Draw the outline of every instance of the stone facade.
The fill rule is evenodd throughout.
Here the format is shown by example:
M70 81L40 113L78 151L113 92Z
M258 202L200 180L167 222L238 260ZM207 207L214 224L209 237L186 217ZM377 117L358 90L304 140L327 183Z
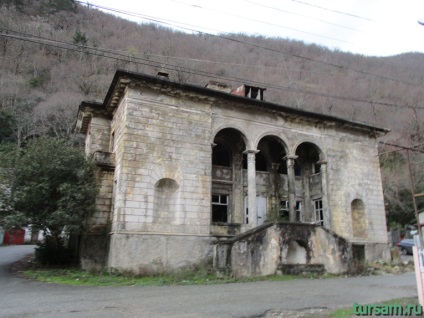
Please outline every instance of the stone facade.
M350 242L370 260L389 258L381 180L377 154L377 138L388 131L379 128L262 101L265 89L245 85L231 92L223 85L210 85L214 89L173 82L166 79L122 71L117 71L103 104L83 102L80 107L75 130L86 135L86 152L98 162L103 174L101 190L98 197L98 214L89 221L89 231L81 252L83 265L95 264L95 255L110 268L142 274L159 273L210 262L214 255L214 242L233 238L270 221L283 221L313 223L335 233ZM95 237L105 242L95 244Z

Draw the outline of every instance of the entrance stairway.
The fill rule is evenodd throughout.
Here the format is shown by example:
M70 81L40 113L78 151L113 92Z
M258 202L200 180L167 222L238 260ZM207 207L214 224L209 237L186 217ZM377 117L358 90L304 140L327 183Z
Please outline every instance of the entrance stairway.
M352 245L348 241L327 229L316 224L302 223L275 222L262 225L228 239L217 239L214 243L214 267L219 272L229 273L235 277L258 276L281 274L288 274L295 275L307 273L321 274L325 272L336 274L344 273L349 271L352 263Z

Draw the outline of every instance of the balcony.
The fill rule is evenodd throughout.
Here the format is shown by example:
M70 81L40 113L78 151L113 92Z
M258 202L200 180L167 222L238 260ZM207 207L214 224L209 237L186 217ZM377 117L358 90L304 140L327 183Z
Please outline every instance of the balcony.
M115 154L110 152L97 151L93 153L93 159L96 165L102 168L102 169L113 170L115 166Z

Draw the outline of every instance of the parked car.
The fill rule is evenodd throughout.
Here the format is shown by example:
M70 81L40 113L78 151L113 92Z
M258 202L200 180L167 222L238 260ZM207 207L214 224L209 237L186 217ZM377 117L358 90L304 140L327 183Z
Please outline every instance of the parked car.
M402 255L408 255L406 254L412 255L412 248L415 244L414 239L402 239L401 241L397 243L397 245L399 248Z

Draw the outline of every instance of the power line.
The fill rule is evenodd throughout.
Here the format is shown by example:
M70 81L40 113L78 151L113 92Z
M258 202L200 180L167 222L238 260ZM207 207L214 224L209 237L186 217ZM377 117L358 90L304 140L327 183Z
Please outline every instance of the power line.
M210 78L224 79L234 81L245 82L245 79L229 76L219 76L212 73L171 64L143 59L135 57L130 57L122 54L114 53L107 49L96 47L83 46L75 44L43 38L39 36L33 36L30 34L4 29L0 29L2 32L0 36L18 40L30 42L67 50L82 53L133 63L175 71L179 71L190 74L204 76ZM250 80L249 83L258 86L272 88L277 90L293 92L302 94L354 102L385 106L398 108L402 107L416 109L414 108L424 109L424 107L403 106L395 104L380 102L375 102L351 97L337 96L289 87L280 86L262 82ZM10 32L23 35L23 36L4 34L3 31L10 31Z
M302 4L317 8L323 10L332 12L348 16L355 18L361 19L373 22L375 22L374 20L356 15L339 11L327 8L312 4L297 0L291 0L291 1Z
M335 23L330 22L320 19L319 19L309 16L295 12L290 11L266 5L252 1L248 0L243 0L245 1L252 4L262 7L270 9L277 11L286 13L302 17L321 22L322 23L334 26L345 29L362 33L362 31L349 27Z
M351 44L350 42L343 40L330 37L315 33L305 31L293 28L280 25L260 20L250 18L235 14L226 12L219 10L208 8L193 4L186 3L181 1L173 0L171 0L171 1L188 6L198 9L201 9L219 13L222 14L247 20L267 25L297 32L309 35L326 39L339 42Z
M356 73L367 76L370 76L386 80L400 83L416 87L420 87L423 85L409 82L382 75L375 74L371 73L361 70L353 69L345 66L332 63L307 57L298 54L290 53L280 50L274 49L260 45L252 43L247 42L226 36L208 33L194 29L180 26L183 25L189 25L187 24L165 19L155 18L131 12L90 4L90 6L109 11L141 18L147 20L183 29L200 34L223 39L240 44L280 54L305 60L311 62L317 63L336 68L340 70L350 71ZM74 0L81 4L86 4L82 1ZM175 23L180 24L182 25L175 25Z
M422 143L407 147L408 146L403 146L396 144L387 142L379 141L380 144L383 144L389 146L393 146L399 148L403 150L409 150L417 152L424 153L424 150L416 149L416 148L424 145L424 143ZM394 151L382 153L384 154L394 152L396 152L400 150L396 150Z

